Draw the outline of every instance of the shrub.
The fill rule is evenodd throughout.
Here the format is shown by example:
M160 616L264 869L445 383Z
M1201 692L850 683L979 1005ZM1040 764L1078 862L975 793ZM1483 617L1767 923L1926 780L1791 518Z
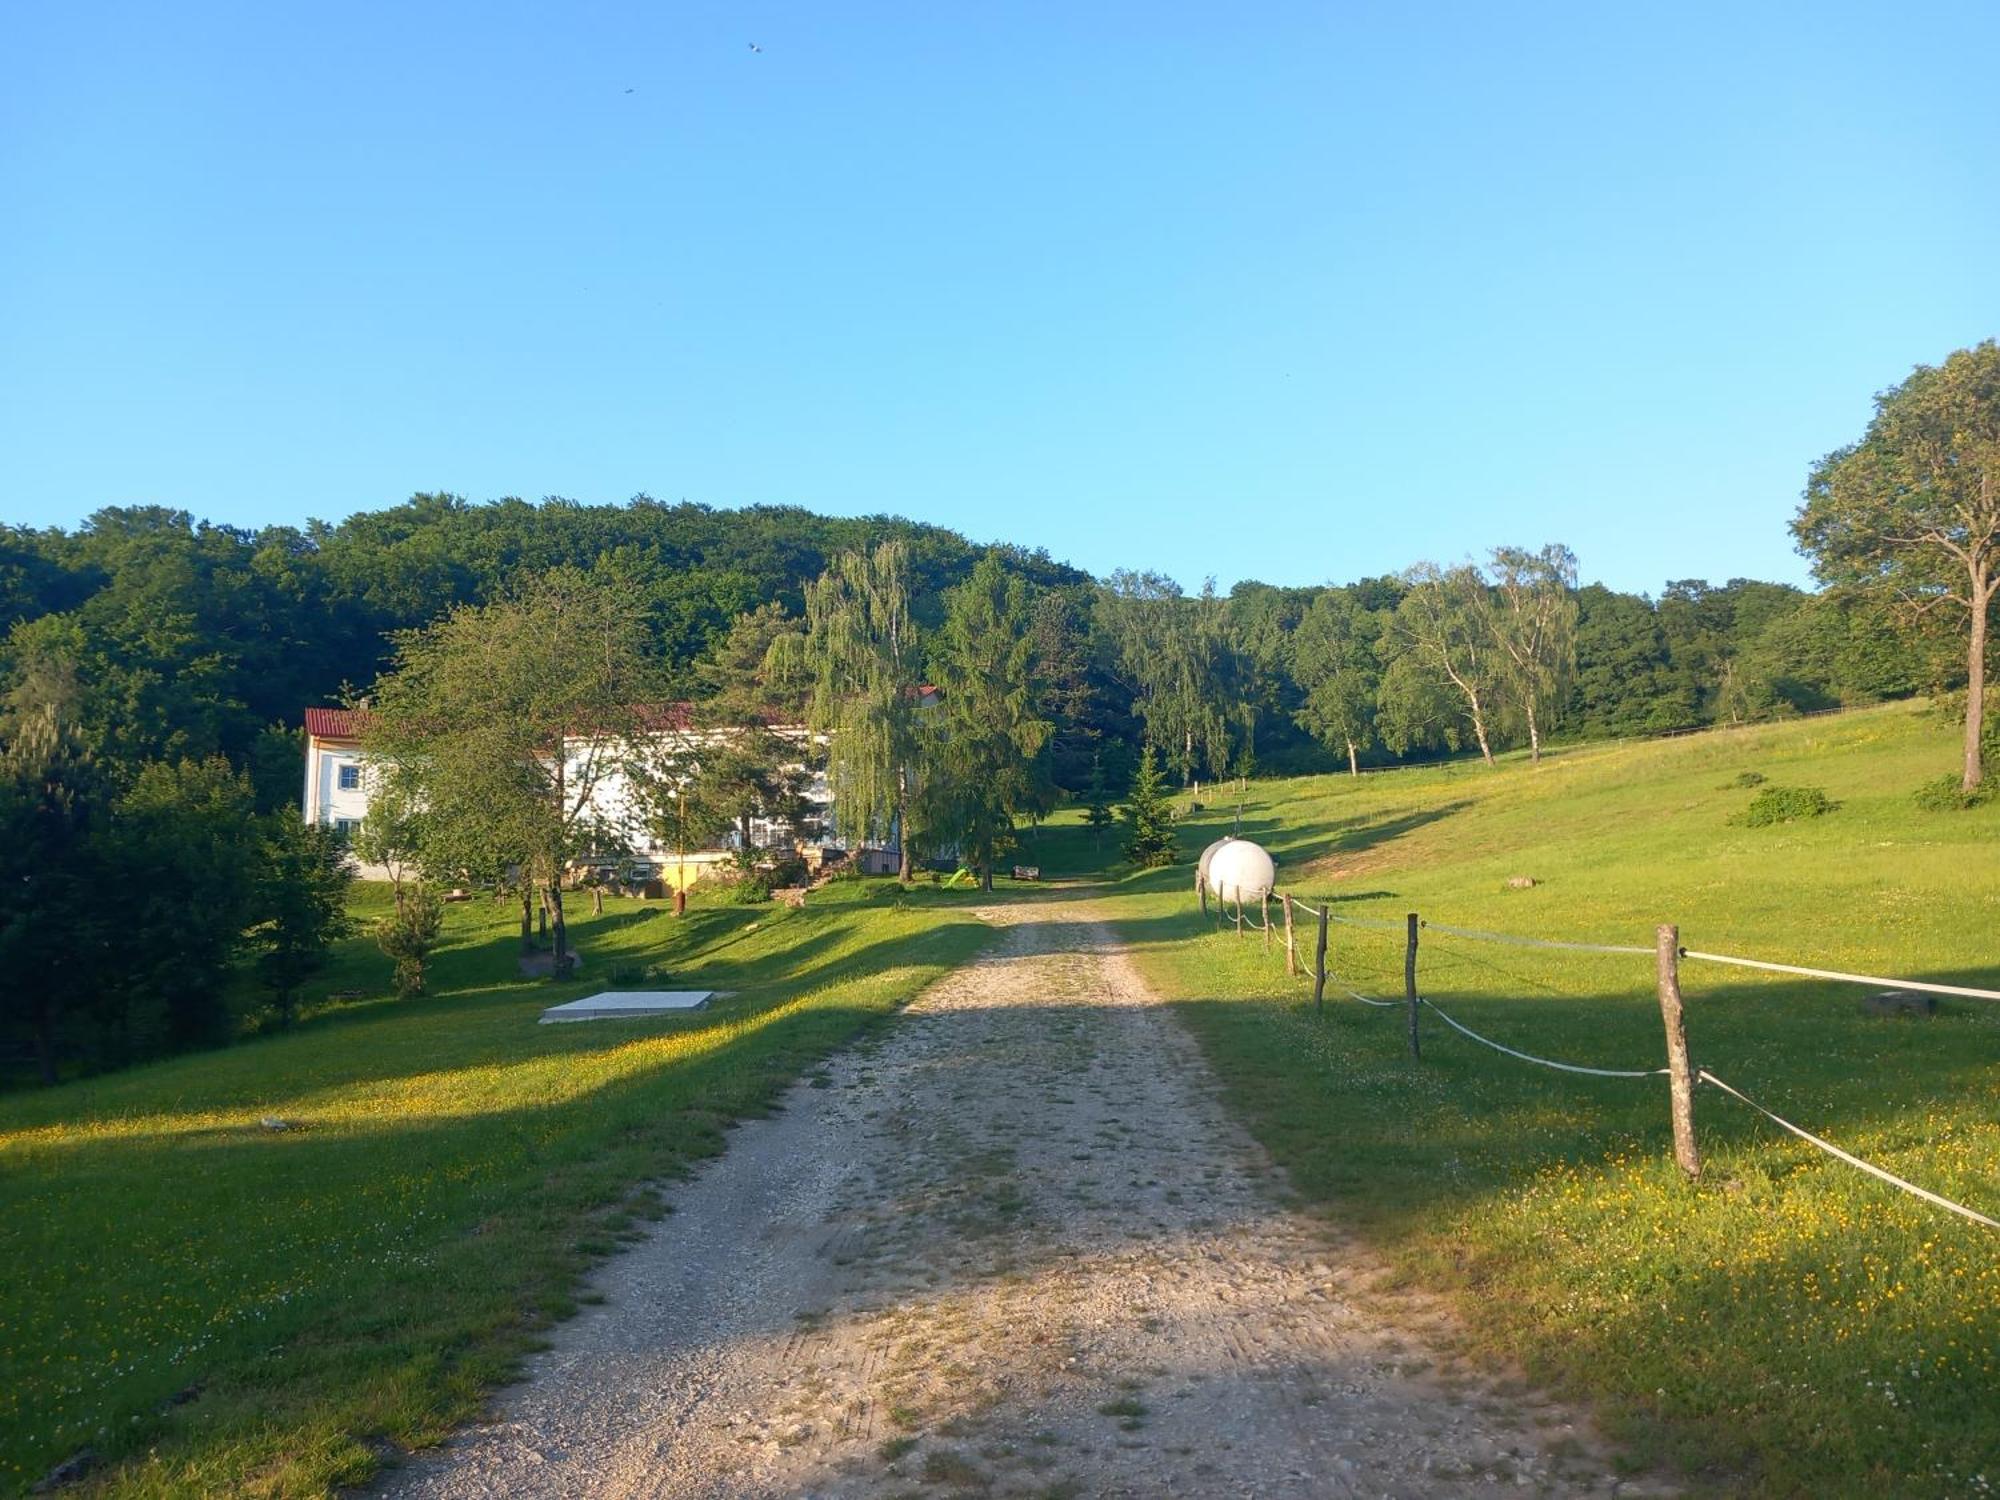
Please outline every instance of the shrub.
M1913 794L1913 799L1921 809L1934 812L1960 811L1985 804L1993 800L1997 793L1995 780L1990 777L1969 793L1964 789L1960 775L1948 774L1921 784Z
M763 873L770 889L804 886L810 882L810 871L803 860L794 857L778 861L770 870Z
M1731 783L1734 787L1747 789L1763 785L1767 779L1763 773L1752 770L1739 773Z
M762 874L739 879L727 888L727 899L734 905L753 905L769 901L772 887L770 881Z
M1741 820L1743 824L1753 827L1785 823L1821 816L1834 810L1837 805L1821 788L1783 786L1767 786L1751 802Z
M380 921L375 932L379 948L395 962L394 984L397 995L406 999L424 994L428 957L439 941L444 915L443 902L434 887L420 883L403 891L394 910Z

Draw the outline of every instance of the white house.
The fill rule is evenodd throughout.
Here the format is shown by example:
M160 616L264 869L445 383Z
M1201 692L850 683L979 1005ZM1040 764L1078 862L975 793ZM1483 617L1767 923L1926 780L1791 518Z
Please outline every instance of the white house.
M306 822L328 824L349 836L363 825L369 800L368 775L359 739L358 715L351 709L307 708L304 715L306 739L304 794L301 812Z
M351 836L366 819L373 775L360 740L362 710L310 708L305 710L306 753L302 813L307 821L330 825ZM650 832L636 791L622 771L615 769L601 777L591 793L591 811L598 821L621 832L635 865L652 867L638 873L674 885L689 883L732 858L737 836L732 832L721 846L680 848L678 840ZM802 841L786 821L760 818L751 821L750 840L754 847L787 851L800 846L808 852L846 849L832 829L831 797L823 770L814 773L805 791L806 801L820 811L815 820L823 832ZM687 704L668 705L659 717L656 736L680 741L674 748L693 749L728 730L695 730ZM591 741L577 736L565 742L564 752L574 775L590 755ZM390 871L378 865L358 864L362 878L387 879ZM811 737L803 727L784 727L778 731L799 741L802 751Z

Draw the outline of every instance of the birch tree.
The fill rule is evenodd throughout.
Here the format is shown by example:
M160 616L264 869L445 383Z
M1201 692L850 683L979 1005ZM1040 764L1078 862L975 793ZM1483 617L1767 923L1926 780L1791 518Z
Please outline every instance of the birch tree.
M1221 604L1210 583L1198 598L1188 598L1171 578L1122 570L1114 573L1099 596L1098 619L1112 639L1119 676L1133 695L1133 712L1143 723L1147 740L1164 748L1167 762L1187 782L1202 769L1219 776L1229 771L1231 748L1227 711L1227 647Z
M1485 763L1493 765L1492 728L1504 698L1503 654L1495 643L1490 592L1483 576L1470 563L1446 570L1432 563L1419 563L1403 576L1409 587L1394 615L1393 637L1401 652L1385 678L1384 690L1413 695L1424 683L1411 680L1412 674L1457 698Z
M1557 717L1575 674L1578 608L1575 597L1577 566L1575 556L1567 547L1552 543L1533 553L1521 548L1502 547L1492 550L1493 607L1490 616L1500 656L1499 664L1511 699L1525 719L1533 762L1539 763L1543 730Z

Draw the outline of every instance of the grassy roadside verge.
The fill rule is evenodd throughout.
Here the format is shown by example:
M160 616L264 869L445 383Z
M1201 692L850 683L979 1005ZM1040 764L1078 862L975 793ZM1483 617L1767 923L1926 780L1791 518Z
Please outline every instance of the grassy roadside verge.
M17 1491L81 1448L103 1457L89 1488L104 1495L315 1494L363 1479L394 1447L432 1442L473 1412L551 1320L570 1310L579 1275L661 1206L652 1184L719 1149L728 1122L760 1111L809 1064L881 1020L978 948L987 930L949 895L881 896L875 885L830 888L812 908L697 908L686 921L624 901L572 923L596 982L554 986L512 980L512 913L480 903L454 909L432 996L412 1003L378 999L327 1009L288 1035L0 1101L0 1255L9 1269L0 1297L0 1491ZM675 984L734 992L693 1016L553 1027L535 1024L542 1007L600 988L610 968L653 964ZM324 987L386 989L386 961L356 939Z
M1216 933L1192 913L1184 869L1123 879L1106 905L1146 974L1198 1036L1237 1110L1311 1202L1363 1230L1410 1279L1454 1296L1479 1344L1558 1390L1591 1400L1637 1461L1672 1465L1719 1493L1763 1495L1980 1495L2000 1482L2000 1236L1929 1207L1817 1154L1711 1090L1696 1099L1707 1171L1693 1190L1672 1169L1662 1084L1560 1075L1508 1061L1426 1019L1424 1061L1407 1060L1402 1016L1331 997L1322 1018L1255 939ZM1251 784L1243 826L1276 848L1297 892L1333 896L1343 914L1394 918L1413 908L1440 922L1544 936L1644 944L1656 920L1677 920L1697 947L1987 986L2000 980L2000 816L1917 814L1907 793L1949 757L1948 729L1901 710L1661 745L1586 750L1544 767ZM1697 1060L1789 1117L1896 1172L1990 1213L2000 1204L2000 1006L1948 1001L1932 1021L1863 1017L1852 989L1688 966L1689 1029ZM1426 934L1422 990L1480 1032L1522 1049L1600 1067L1654 1066L1662 1049L1648 961L1487 947ZM1814 823L1760 830L1737 826L1744 772L1829 788L1842 807ZM1401 994L1400 934L1335 927L1335 972L1366 994ZM1191 849L1229 829L1233 810L1190 820ZM1529 891L1506 888L1515 873L1543 882Z

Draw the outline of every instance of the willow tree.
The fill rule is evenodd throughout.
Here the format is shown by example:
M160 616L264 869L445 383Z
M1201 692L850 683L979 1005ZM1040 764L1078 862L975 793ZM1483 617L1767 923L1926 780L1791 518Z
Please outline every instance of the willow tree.
M910 616L907 549L894 539L867 551L841 553L805 590L806 630L800 642L778 641L773 664L780 668L798 650L809 682L808 722L814 733L828 736L828 779L837 827L843 837L855 841L895 838L900 850L900 876L907 881L912 867L910 812L921 748L918 731L920 677L917 635Z
M1917 613L1947 608L1965 621L1967 690L1961 786L1969 794L1981 785L1988 636L2000 583L2000 346L1991 340L1953 353L1938 367L1918 367L1904 382L1876 397L1876 413L1859 442L1829 454L1814 468L1792 531L1821 581L1888 591Z
M563 898L564 881L577 861L623 847L631 831L608 823L595 795L623 772L653 715L643 607L631 589L606 575L565 568L528 579L510 596L483 606L460 606L427 627L398 634L393 669L378 681L364 728L364 745L402 804L421 806L422 864L437 879L512 871L524 895L524 929L530 892L539 889L551 918L556 972L566 972L570 962Z
M1568 547L1552 543L1533 553L1521 548L1501 547L1492 550L1493 607L1490 614L1501 674L1505 678L1509 696L1524 716L1533 761L1539 763L1543 730L1555 721L1575 674L1578 609L1576 598L1577 560Z

